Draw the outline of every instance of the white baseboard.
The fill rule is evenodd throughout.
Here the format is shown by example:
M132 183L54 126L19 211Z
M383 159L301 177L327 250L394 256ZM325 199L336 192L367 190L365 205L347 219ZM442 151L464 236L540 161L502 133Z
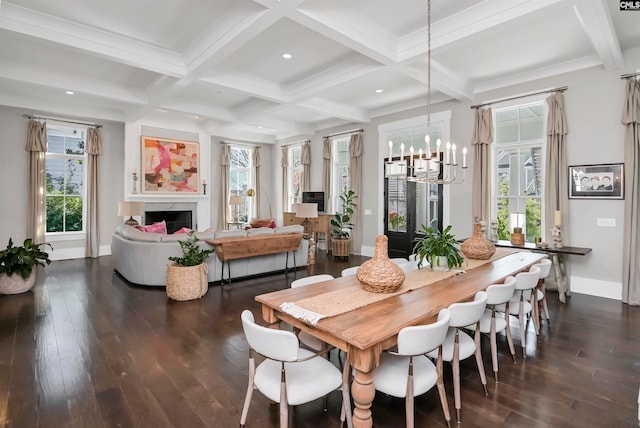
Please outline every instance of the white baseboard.
M375 247L366 246L362 246L360 251L360 255L369 257L373 257L375 251Z
M576 293L613 299L621 301L622 299L622 284L617 282L607 281L575 276L570 276L570 288L572 293Z
M85 247L74 247L72 248L66 248L50 251L49 254L51 261L85 258ZM111 255L111 244L100 246L99 251L99 256L104 256Z

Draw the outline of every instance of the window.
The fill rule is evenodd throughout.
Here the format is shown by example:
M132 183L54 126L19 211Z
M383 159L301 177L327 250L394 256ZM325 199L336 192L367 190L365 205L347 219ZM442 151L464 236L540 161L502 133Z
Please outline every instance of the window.
M254 188L254 175L252 161L253 150L251 148L232 146L230 149L231 158L230 163L229 201L231 201L233 196L238 196L242 199L242 203L238 205L233 205L229 204L229 218L241 222L248 222L253 213L253 198L246 198L246 191L250 188Z
M47 125L48 150L46 154L46 170L45 174L46 186L46 233L71 232L84 232L85 171L86 157L84 152L86 137L86 128L71 127L56 125Z
M301 160L302 144L288 147L288 175L287 179L288 185L288 207L286 207L286 211L293 211L293 205L302 202L302 194L303 190L302 186L303 180L303 171L304 169Z
M495 217L498 221L498 239L508 240L514 227L522 227L527 242L533 242L535 237L544 237L543 216L544 209L543 204L544 175L543 162L545 141L544 130L545 104L541 101L533 103L495 110L495 143L493 147L494 174L493 188Z
M349 168L349 164L350 160L349 155L349 149L350 135L334 139L332 141L333 146L332 151L332 162L333 166L332 171L332 181L331 204L335 212L341 212L342 208L339 197L342 193L350 189Z

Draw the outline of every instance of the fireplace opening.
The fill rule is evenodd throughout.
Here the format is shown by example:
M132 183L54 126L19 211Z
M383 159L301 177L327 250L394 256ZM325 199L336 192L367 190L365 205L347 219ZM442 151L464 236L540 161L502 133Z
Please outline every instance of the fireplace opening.
M170 234L184 227L191 229L193 229L192 222L192 211L183 211L146 211L144 219L145 224L148 225L165 220L167 229L167 233Z

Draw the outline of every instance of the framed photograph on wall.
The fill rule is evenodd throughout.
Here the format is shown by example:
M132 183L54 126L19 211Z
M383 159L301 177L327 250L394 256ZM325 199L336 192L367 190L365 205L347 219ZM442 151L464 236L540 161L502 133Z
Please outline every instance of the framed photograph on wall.
M197 194L201 193L199 170L199 142L186 141L157 137L141 136L141 153L142 167L141 188L142 192L155 194L162 193L184 193Z
M624 199L624 163L611 164L579 165L569 166L569 198L578 199Z

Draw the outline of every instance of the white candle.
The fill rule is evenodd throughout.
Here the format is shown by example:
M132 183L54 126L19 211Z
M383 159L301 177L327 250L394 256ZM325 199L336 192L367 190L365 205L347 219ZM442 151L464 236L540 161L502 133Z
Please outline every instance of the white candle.
M400 161L403 161L404 159L404 151L405 147L404 143L401 143L400 150L401 150L400 153Z
M440 139L438 138L436 142L436 160L439 160L440 158L440 152L441 144L442 144Z
M450 164L450 158L451 144L452 143L448 142L446 144L446 162L445 162L447 165Z
M410 164L412 168L414 164L414 159L413 157L414 153L414 149L413 145L411 145L409 150L410 152Z
M390 163L392 160L393 143L392 140L389 140L388 144L389 150L389 155L388 159Z
M456 153L456 145L454 144L453 143L451 147L452 149L452 162L455 166L457 164Z
M418 155L418 159L420 159L421 160L423 155L422 148L419 148Z
M557 210L555 212L555 226L560 227L562 224L562 218L561 211Z
M203 186L204 185L206 185L206 181L204 178L202 181Z
M463 155L463 162L462 167L465 168L467 167L466 157L467 155L467 148L465 147L464 146L462 151Z
M430 146L430 136L427 134L426 134L424 139L426 144L426 152L430 158L431 149Z

